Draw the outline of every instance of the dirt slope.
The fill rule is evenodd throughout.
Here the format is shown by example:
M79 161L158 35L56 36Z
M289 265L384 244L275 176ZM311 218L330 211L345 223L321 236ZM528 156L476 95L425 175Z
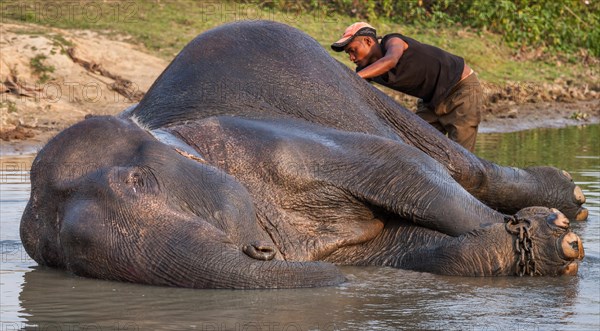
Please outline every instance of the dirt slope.
M85 114L116 114L139 100L166 66L169 62L147 54L142 48L130 44L88 31L62 30L37 26L2 24L0 28L0 136L3 146L8 148L11 142L16 139L37 140L39 144L58 131L84 118Z
M89 31L65 30L32 25L2 23L0 27L0 155L35 152L54 134L89 115L116 114L139 100L169 62L148 54L147 50L127 42L129 37L101 34ZM486 106L479 132L506 132L542 127L556 127L600 122L600 86L575 87L568 82L546 85L510 84L501 88L484 83ZM386 93L410 109L414 109L416 99L388 89L382 88Z

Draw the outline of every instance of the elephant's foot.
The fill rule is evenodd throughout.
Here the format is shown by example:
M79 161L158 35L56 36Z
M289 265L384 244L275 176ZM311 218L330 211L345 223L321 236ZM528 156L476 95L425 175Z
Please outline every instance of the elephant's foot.
M524 170L532 175L540 184L541 188L537 193L540 194L532 205L555 207L564 213L566 217L573 220L582 221L586 220L588 216L588 210L581 206L585 203L586 199L580 187L575 184L571 176L568 172L551 167L531 167Z
M557 209L541 207L529 207L518 212L515 216L508 219L505 228L513 237L513 248L515 260L513 273L520 276L527 275L541 275L545 276L566 275L576 275L578 268L578 261L584 258L584 251L581 240L575 233L571 232L569 219Z

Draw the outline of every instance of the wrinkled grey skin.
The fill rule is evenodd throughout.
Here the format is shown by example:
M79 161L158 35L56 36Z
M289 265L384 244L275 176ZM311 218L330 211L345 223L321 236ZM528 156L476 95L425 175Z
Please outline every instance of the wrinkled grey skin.
M568 220L557 210L532 206L561 207L570 218L582 212L581 200L574 197L575 184L558 170L543 167L526 170L504 168L479 159L446 138L329 57L315 41L299 31L275 22L238 22L206 32L190 43L160 76L140 104L116 117L91 117L63 131L42 149L31 167L32 195L21 221L21 237L28 254L41 264L61 268L83 276L150 284L200 288L269 288L323 286L341 283L345 278L333 264L377 265L454 275L498 276L515 274L514 237L504 229L505 214L519 210L517 218L530 220L538 271L543 275L575 274L584 250L578 237L569 231Z

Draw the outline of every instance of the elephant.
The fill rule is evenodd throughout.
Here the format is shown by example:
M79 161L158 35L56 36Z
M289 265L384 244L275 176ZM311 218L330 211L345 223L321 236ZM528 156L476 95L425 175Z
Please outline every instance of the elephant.
M196 288L282 288L328 286L347 281L336 265L363 265L384 266L451 275L474 276L542 275L575 275L585 251L579 237L570 230L570 220L586 220L585 196L566 171L544 166L519 169L499 166L471 154L333 59L313 38L290 26L270 21L240 21L206 31L189 43L159 76L140 103L115 116L91 116L59 133L39 151L31 167L31 196L21 219L20 233L25 250L38 264L63 269L81 276L146 284Z

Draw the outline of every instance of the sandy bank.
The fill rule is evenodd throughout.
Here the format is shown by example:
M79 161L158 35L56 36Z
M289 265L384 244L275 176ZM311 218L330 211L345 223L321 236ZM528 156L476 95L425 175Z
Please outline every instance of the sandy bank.
M152 55L141 47L127 43L127 37L117 36L109 37L88 31L63 30L32 25L2 24L0 28L0 45L1 49L0 68L0 155L33 153L59 131L82 119L88 114L104 115L117 113L140 100L156 78L169 63ZM571 125L594 124L600 122L600 92L587 86L573 86L569 81L550 85L518 85L501 87L485 84L486 104L480 129L480 133L517 131L541 127L561 127ZM415 99L390 92L390 95L411 109Z

